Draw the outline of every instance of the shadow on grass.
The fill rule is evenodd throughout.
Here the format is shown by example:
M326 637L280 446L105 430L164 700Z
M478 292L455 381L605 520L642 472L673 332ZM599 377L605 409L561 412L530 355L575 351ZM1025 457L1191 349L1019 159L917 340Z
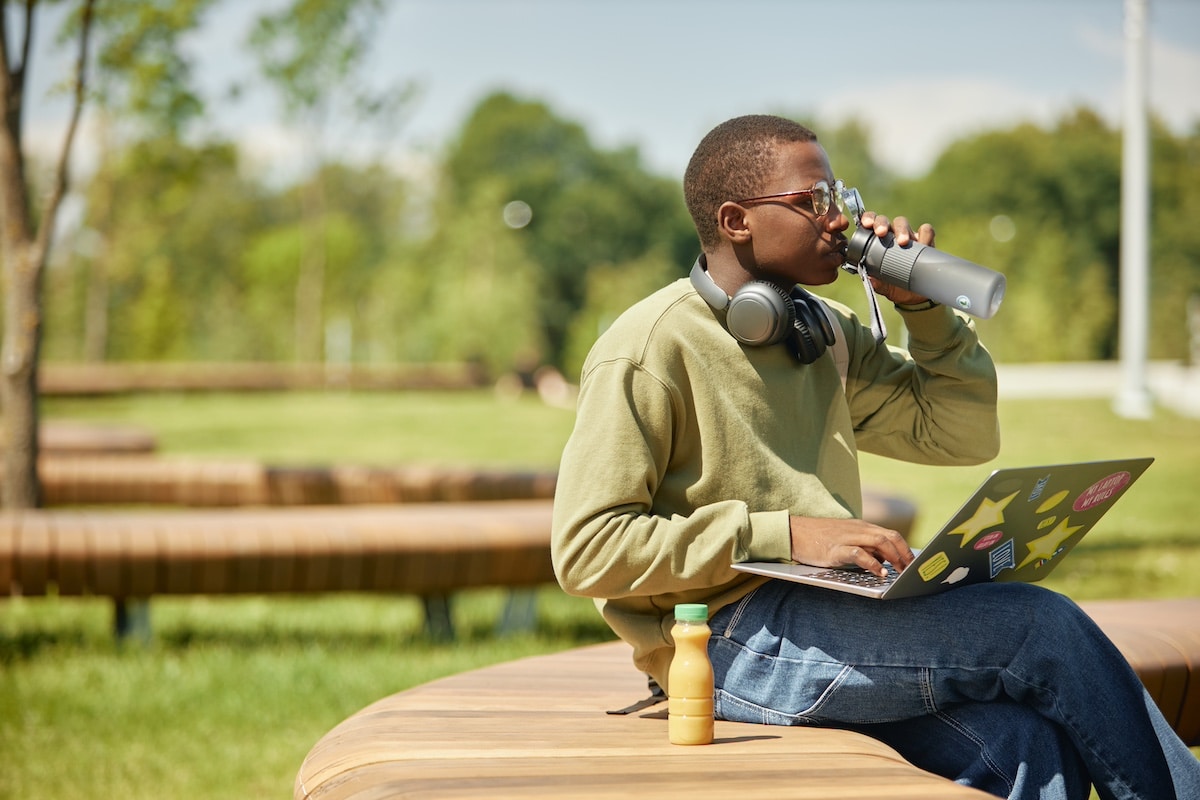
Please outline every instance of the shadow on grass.
M588 601L543 597L531 629L499 630L499 605L494 597L467 596L453 607L454 631L450 638L429 633L417 605L411 598L344 597L330 598L151 598L148 636L115 638L112 602L104 598L24 598L0 604L0 666L52 657L68 658L73 654L135 654L146 651L171 652L216 648L249 653L258 650L391 651L407 655L461 648L494 647L500 649L561 649L612 640L614 636Z

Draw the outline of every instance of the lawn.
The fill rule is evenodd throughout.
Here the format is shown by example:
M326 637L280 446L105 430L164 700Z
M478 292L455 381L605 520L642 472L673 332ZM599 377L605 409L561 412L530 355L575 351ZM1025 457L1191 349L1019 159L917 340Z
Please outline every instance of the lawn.
M547 587L540 592L538 628L530 634L497 638L491 630L505 596L499 591L470 592L455 607L459 638L448 645L424 637L420 605L414 598L346 595L321 598L163 598L153 601L154 640L148 645L119 647L109 637L111 607L103 599L0 600L0 797L50 799L86 796L207 799L289 796L294 775L310 746L334 724L377 698L430 679L489 663L609 638L590 603ZM457 464L552 469L573 421L572 412L544 407L534 399L500 400L489 393L332 393L242 395L204 394L47 401L46 418L134 423L155 431L164 455L258 458L272 463ZM1195 595L1200 591L1200 544L1193 523L1200 515L1200 422L1163 412L1148 422L1121 420L1100 400L1007 401L1002 405L1003 451L997 462L977 468L914 467L865 456L865 482L911 496L919 505L918 542L995 466L1139 455L1156 456L1155 465L1050 580L1050 585L1076 598Z

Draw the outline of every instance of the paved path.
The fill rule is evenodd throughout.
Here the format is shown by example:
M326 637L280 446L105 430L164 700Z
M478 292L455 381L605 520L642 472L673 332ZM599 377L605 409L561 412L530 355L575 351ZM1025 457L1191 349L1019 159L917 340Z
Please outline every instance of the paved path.
M1123 386L1122 368L1118 361L1076 362L998 365L999 390L1001 398L1100 397L1115 398ZM1149 362L1146 375L1147 386L1157 404L1187 416L1200 417L1200 367L1189 367L1177 362Z

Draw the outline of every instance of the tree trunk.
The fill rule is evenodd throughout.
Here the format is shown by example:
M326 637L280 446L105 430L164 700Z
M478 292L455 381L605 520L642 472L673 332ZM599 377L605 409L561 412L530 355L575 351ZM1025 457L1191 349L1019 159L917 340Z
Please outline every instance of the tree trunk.
M324 329L324 287L326 276L326 226L324 217L325 205L323 178L319 172L302 191L302 218L304 225L302 236L300 260L295 291L295 352L297 361L304 363L319 363L324 361L323 343Z
M38 404L37 381L42 322L41 283L58 211L67 188L68 162L86 96L85 79L95 0L82 0L79 24L80 36L70 120L51 178L50 188L35 227L22 147L22 119L25 85L36 2L24 3L24 34L18 57L8 51L8 3L0 2L0 161L0 248L3 254L4 302L5 312L3 342L0 348L0 401L4 419L4 483L0 497L7 508L34 508L40 505L40 489L37 472L38 440Z
M0 394L4 415L4 458L3 505L8 508L34 508L40 505L40 488L37 476L39 416L37 398L38 354L41 334L40 289L43 256L36 247L26 245L6 250L14 262L6 265L8 276L5 295L5 313Z

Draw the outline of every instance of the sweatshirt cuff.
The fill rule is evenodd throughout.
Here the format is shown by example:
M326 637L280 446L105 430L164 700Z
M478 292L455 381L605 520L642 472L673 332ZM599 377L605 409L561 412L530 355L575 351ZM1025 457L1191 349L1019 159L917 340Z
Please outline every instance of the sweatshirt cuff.
M750 512L750 529L748 538L743 544L740 561L787 561L791 559L791 537L789 513L785 510L780 511L758 512Z
M939 305L920 311L911 311L901 314L909 334L910 350L916 347L927 349L940 349L952 341L964 325L971 324L945 305Z

